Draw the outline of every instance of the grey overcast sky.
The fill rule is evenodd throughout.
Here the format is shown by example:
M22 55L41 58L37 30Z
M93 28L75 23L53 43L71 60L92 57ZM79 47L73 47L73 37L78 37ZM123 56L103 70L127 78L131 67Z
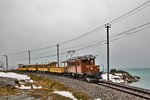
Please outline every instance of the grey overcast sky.
M15 53L45 47L65 41L81 35L107 23L122 15L149 0L0 0L0 55ZM138 32L117 40L110 43L110 66L113 68L119 67L122 68L141 68L145 67L150 68L150 48L149 44L150 40L150 29L145 29L145 30ZM133 28L146 23L150 22L150 7L148 6L140 11L112 25L110 29L110 35L113 34L122 32ZM95 32L94 32L86 37L80 39L59 47L63 49L59 52L64 52L72 49L73 45L78 47L79 44L86 44L89 42L100 39L106 36L106 29L105 29ZM85 49L75 52L79 55L88 54L98 55L96 60L98 64L106 66L106 44L90 48ZM48 50L42 51L31 52L31 56L33 57L32 62L44 62L49 60L56 59L56 57L52 58L41 58L37 60L34 60L34 57L46 56L56 53L55 48L49 48ZM14 66L20 63L27 63L27 51L24 54L9 56L9 65ZM61 57L61 60L64 60L67 54ZM0 58L4 61L4 57L2 55ZM19 61L24 58L24 61Z

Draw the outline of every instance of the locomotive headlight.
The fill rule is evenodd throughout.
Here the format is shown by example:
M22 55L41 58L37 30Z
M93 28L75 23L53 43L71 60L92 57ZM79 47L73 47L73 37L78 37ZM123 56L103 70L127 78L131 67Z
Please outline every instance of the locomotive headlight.
M91 66L91 71L93 69Z

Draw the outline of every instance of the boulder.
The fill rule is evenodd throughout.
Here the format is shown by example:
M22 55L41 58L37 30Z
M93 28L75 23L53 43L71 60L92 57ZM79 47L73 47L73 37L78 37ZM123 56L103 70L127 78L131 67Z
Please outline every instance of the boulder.
M138 81L140 78L141 77L136 76L132 76L131 74L126 71L121 70L111 69L110 72L112 75L116 75L117 76L118 75L119 76L125 81L129 83Z
M16 83L17 79L4 77L0 77L0 88L6 87L11 88L15 88Z

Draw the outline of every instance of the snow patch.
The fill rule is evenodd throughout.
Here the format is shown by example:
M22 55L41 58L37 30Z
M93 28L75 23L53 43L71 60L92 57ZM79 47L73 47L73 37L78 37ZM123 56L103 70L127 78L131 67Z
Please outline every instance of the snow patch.
M0 77L5 77L14 78L20 80L26 80L31 78L26 75L19 74L11 72L6 72L8 73L2 72L0 72Z
M78 100L72 95L73 94L67 91L54 91L56 92L52 92L66 97L68 97L74 100Z
M32 85L33 89L41 89L43 87L39 86Z
M118 76L122 76L122 73L113 73Z
M122 80L120 76L116 76L111 74L109 74L109 78L112 82L119 83L123 83L124 82L123 78ZM105 80L107 80L107 73L103 73L105 74L102 74L102 78Z
M16 88L21 89L41 89L43 87L39 86L34 86L36 85L28 86L22 85L19 87L20 86L15 86Z
M15 85L17 86L14 87L21 89L40 89L43 87L39 86L35 86L33 83L33 82L36 83L35 81L31 80L29 76L28 75L24 75L11 72L6 72L8 73L2 72L0 72L0 77L4 77L13 78L17 79L19 82L20 86ZM26 86L27 83L31 83L31 85L30 86Z
M20 86L15 86L16 88L23 89L31 89L31 86L20 85L22 86L18 87Z

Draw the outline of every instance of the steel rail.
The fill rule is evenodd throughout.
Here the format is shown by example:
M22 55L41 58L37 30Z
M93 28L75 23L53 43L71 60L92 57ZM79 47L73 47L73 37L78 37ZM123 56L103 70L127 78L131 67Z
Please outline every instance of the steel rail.
M103 81L99 81L101 82L97 84L103 86L120 91L134 95L142 98L150 100L150 91L148 90L147 90L140 88L129 86L121 84L111 82Z

